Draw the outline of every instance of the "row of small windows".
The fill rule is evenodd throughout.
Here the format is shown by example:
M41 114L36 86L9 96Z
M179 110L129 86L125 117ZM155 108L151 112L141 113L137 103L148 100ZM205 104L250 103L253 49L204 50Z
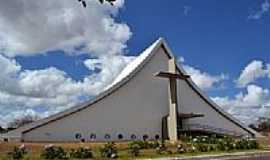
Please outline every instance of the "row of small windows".
M77 133L76 135L75 133L75 138L78 139L82 139L82 135L81 133ZM90 138L91 140L95 140L96 138L96 134L92 134L94 133L90 134ZM104 138L108 140L111 139L111 135L110 134L106 134L105 133ZM118 134L118 136L117 136L119 140L125 139L123 138L125 137L121 134ZM135 140L137 138L135 134L133 134L129 137L133 140ZM146 140L150 137L146 134L144 135L143 136L143 140ZM160 137L157 133L157 135L155 135L155 139L157 140L161 138Z

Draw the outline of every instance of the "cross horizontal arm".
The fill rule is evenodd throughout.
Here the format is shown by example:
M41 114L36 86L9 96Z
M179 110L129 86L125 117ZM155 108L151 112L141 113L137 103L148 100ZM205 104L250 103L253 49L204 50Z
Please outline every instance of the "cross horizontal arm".
M178 74L167 72L161 72L163 71L156 73L155 76L165 78L181 79L183 79L183 80L191 77L188 75L184 75Z
M194 118L199 117L204 117L204 115L203 114L189 113L179 113L179 118L184 119Z

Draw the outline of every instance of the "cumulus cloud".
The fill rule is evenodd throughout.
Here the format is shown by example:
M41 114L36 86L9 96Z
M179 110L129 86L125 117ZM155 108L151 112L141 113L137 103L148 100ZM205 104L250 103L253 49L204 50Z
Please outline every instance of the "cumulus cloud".
M248 124L253 123L260 117L264 116L269 117L270 115L270 92L268 88L264 88L255 84L256 80L263 78L270 77L270 64L265 63L262 61L257 60L253 60L243 69L239 77L236 81L237 86L242 88L246 91L242 91L234 96L233 98L225 97L212 97L213 100L220 105L230 113L237 117L239 119Z
M196 85L198 85L198 87L204 90L207 90L212 89L217 86L221 87L220 86L224 80L228 79L228 76L224 74L216 75L212 75L206 72L202 71L199 69L189 65L185 64L185 60L184 57L179 57L177 60L178 63L183 64L183 67L185 71L189 74Z
M0 53L4 54L9 57L13 57L17 55L31 55L53 50L63 50L70 54L78 54L78 47L81 52L87 52L93 54L100 55L109 54L113 55L122 53L126 46L126 42L130 37L132 33L126 24L115 21L114 17L122 6L123 8L124 0L118 0L113 7L108 4L101 5L97 0L87 0L88 7L84 8L75 0L68 1L66 0L48 0L44 1L28 0L11 0L13 1L0 0Z
M96 0L87 0L87 8L83 8L81 4L74 0L69 1L65 0L48 0L44 1L28 0L14 0L10 1L0 0L0 66L1 70L0 75L0 125L3 125L12 119L25 114L38 114L41 118L61 111L93 97L100 93L120 72L134 57L125 56L126 43L130 38L132 34L128 25L115 19L120 8L124 7L124 0L119 0L112 6L106 3L102 5ZM15 59L16 56L29 56L39 54L49 54L56 50L62 50L65 54L70 54L75 56L79 54L90 54L92 58L85 60L83 64L89 70L89 74L82 79L77 81L68 76L65 71L52 67L36 70L23 70L21 65Z
M50 115L68 108L97 95L99 93L108 85L109 85L125 66L125 65L135 58L133 57L120 55L108 56L92 59L88 59L84 61L85 66L90 70L98 68L98 71L88 75L81 81L76 81L69 77L65 72L53 67L40 70L22 70L20 64L16 63L16 61L0 55L0 68L2 65L2 72L0 72L1 81L0 82L0 124L4 125L5 124L12 119L19 116L26 111L32 114L38 114L42 117Z
M237 94L232 98L226 97L212 97L212 99L230 113L237 117L239 119L246 123L251 123L255 121L258 117L266 115L266 116L270 116L270 108L265 106L270 106L270 93L269 89L266 89L256 85L248 85L245 92L241 92Z
M201 89L206 90L214 88L217 85L221 84L221 82L229 78L227 76L223 74L219 75L212 75L206 72L204 72L198 69L188 65L185 65L183 66L185 70L191 77L195 84L199 86Z
M255 11L248 16L248 20L249 19L257 20L263 18L261 17L268 13L270 8L270 4L268 0L265 0L261 5L260 9L256 11Z
M254 60L248 64L241 73L239 77L236 82L238 87L244 87L249 84L255 81L259 78L267 77L267 75L270 79L270 64L265 64L261 61L257 60Z
M66 72L53 67L37 70L23 70L21 65L16 62L13 58L6 57L0 54L0 67L2 68L2 72L0 72L0 110L1 108L0 117L0 125L4 125L9 121L20 116L27 114L37 115L40 117L44 117L58 112L64 110L90 98L95 96L102 91L108 86L127 64L131 62L136 57L121 55L106 55L95 58L87 59L83 63L88 70L92 72L85 76L82 80L76 81L69 77ZM184 66L187 70L194 78L196 83L200 85L203 88L209 88L219 81L219 76L212 76L191 67ZM208 86L204 86L206 82Z
M185 61L184 57L180 57L176 60L180 63L184 63Z
M234 106L259 106L268 104L270 99L269 99L270 97L269 90L256 85L248 85L246 89L246 92L241 92L236 95L235 96L235 97L231 99L227 97L217 97L213 98L217 103L223 106L229 106L227 107Z
M244 91L239 92L239 93L232 97L227 96L223 97L211 97L211 99L221 106L228 112L244 123L249 124L253 123L260 117L264 116L269 117L270 115L270 90L257 85L249 84L257 79L263 77L270 76L269 72L270 66L269 64L265 64L261 61L255 60L248 64L245 68L237 80L237 84L243 87ZM201 88L205 90L208 90L216 86L220 87L220 86L224 80L229 78L223 74L217 75L212 75L206 72L200 70L190 65L184 64L183 66L187 73L191 75L191 77L196 84ZM185 61L183 57L178 58L178 62L185 63Z

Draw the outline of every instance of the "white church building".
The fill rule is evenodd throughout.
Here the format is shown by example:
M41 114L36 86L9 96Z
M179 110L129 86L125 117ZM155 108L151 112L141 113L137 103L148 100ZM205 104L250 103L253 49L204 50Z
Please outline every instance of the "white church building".
M181 65L177 64L171 51L164 40L160 38L145 50L135 59L129 64L122 71L112 84L108 86L106 90L94 99L85 103L71 108L65 111L9 132L1 137L7 140L17 140L27 142L69 142L81 140L88 141L119 141L141 139L167 139L173 141L177 140L182 133L215 134L229 135L239 137L244 136L255 137L259 134L254 131L237 120L216 104L201 91L183 69Z

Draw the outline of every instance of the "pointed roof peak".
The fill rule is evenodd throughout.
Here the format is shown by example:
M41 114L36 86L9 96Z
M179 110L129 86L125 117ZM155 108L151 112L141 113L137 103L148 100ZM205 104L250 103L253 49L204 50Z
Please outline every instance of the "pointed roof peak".
M156 40L159 41L165 41L165 38L164 37L160 37Z
M112 83L107 86L105 90L115 85L120 82L134 71L140 64L144 62L145 59L150 56L153 51L162 44L163 44L164 40L164 39L160 37L161 38L159 38L149 46L142 52L133 60L128 64L127 65L114 80Z

